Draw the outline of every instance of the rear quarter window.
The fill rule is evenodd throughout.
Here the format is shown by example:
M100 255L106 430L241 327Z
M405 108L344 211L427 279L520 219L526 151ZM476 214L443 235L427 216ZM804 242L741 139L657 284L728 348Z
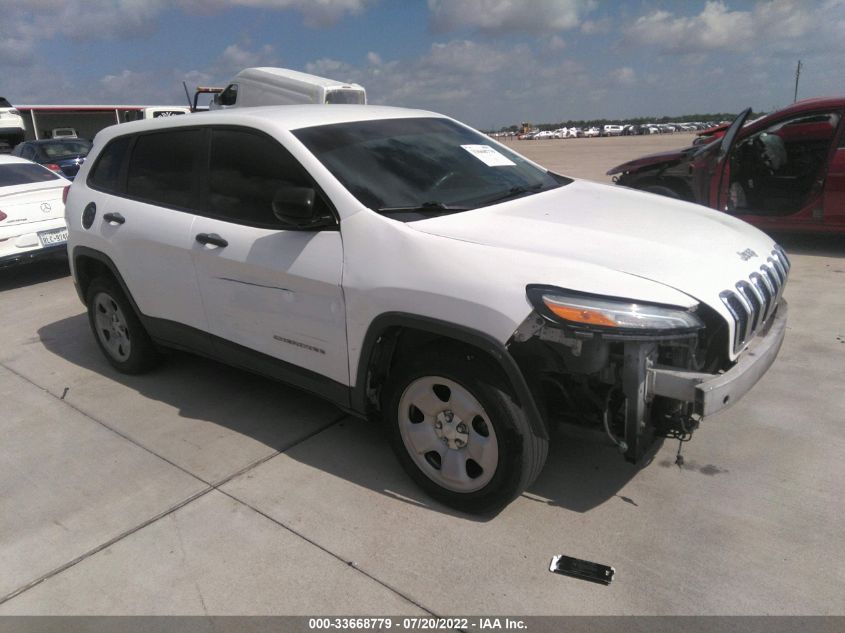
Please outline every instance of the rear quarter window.
M121 137L111 141L99 155L88 179L88 184L94 188L105 192L118 193L122 192L121 169L132 137Z
M151 133L139 136L133 148L128 171L126 192L129 196L148 203L181 209L199 209L198 192L198 158L203 148L201 130L194 129Z

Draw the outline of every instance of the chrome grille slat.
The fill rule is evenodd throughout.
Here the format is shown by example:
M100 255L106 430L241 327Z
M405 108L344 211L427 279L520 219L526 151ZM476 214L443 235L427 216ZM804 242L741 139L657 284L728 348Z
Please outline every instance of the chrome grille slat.
M776 272L781 280L781 284L785 283L786 277L786 271L782 264L778 258L769 258L769 260L773 265Z
M750 309L749 320L749 332L746 339L754 338L753 337L760 324L760 316L763 308L761 299L757 296L749 282L743 280L737 283L736 287L741 296L745 299Z
M759 273L755 272L750 275L751 283L752 286L761 298L763 306L761 312L761 318L762 322L766 322L769 318L774 305L775 295L764 280L763 276Z
M761 270L764 272L765 276L769 281L772 286L774 295L778 296L781 285L782 285L775 273L771 269L770 267L763 265L765 266L761 266Z
M736 283L734 287L720 293L720 298L734 319L734 335L733 348L735 353L739 352L772 317L781 299L790 267L789 259L780 247L776 246L758 272L750 273L748 280L743 279Z

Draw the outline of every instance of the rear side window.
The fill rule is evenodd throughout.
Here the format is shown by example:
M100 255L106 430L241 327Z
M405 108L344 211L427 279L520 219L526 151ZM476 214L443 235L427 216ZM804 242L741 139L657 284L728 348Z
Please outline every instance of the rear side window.
M233 222L269 227L278 227L281 223L273 214L272 202L277 190L282 186L315 187L313 182L299 162L277 142L265 136L241 130L223 129L213 129L208 184L208 214ZM329 218L331 212L319 196L315 205Z
M0 166L0 187L28 184L58 180L59 176L39 165L33 164L6 164Z
M100 154L89 178L89 184L95 188L107 192L118 193L122 190L120 181L121 169L131 137L121 137L110 142Z
M143 201L170 207L195 209L199 206L197 198L197 159L202 149L202 132L198 130L176 130L142 135L138 137L131 156L127 182L127 195Z

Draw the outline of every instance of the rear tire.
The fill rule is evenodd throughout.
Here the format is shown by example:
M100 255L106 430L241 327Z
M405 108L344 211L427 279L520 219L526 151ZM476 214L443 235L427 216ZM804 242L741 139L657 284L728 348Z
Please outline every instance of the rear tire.
M86 294L86 302L88 309L89 323L98 345L109 363L120 372L128 374L139 374L148 371L157 365L160 359L159 353L129 302L120 288L111 278L99 277L91 281Z
M472 351L453 347L440 347L422 351L405 366L397 369L390 377L384 391L383 414L388 426L392 446L402 466L415 482L437 501L456 509L470 513L486 513L498 510L526 489L540 474L548 453L548 441L534 434L523 411L509 393L506 384L497 371Z

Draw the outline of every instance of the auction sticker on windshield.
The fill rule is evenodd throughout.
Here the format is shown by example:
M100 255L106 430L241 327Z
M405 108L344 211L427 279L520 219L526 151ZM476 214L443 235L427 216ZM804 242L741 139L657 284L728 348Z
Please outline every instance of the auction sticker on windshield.
M468 145L461 145L462 148L489 166L514 166L516 164L490 146L477 144L470 144Z

